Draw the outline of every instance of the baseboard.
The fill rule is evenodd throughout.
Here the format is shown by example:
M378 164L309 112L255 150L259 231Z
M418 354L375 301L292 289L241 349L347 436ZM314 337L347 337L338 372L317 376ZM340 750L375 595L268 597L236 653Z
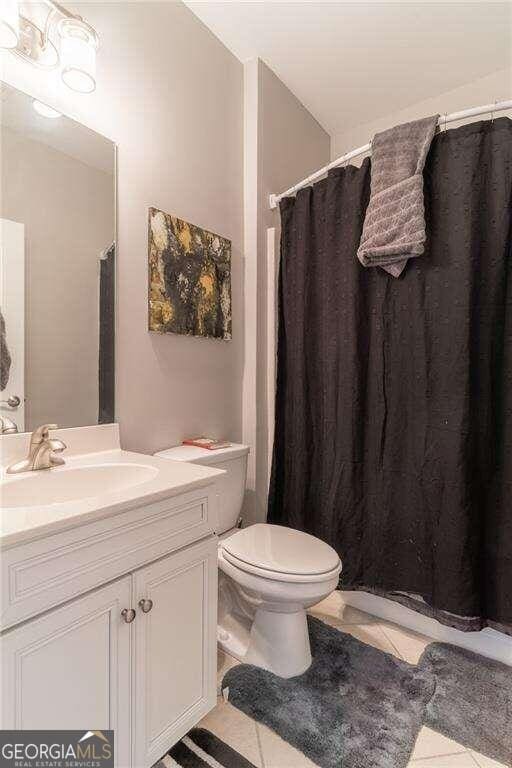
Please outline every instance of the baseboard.
M465 648L512 666L512 637L488 628L478 632L463 632L443 625L433 619L427 617L391 600L368 593L359 591L343 591L343 600L348 605L421 634L427 635L437 641L446 642Z

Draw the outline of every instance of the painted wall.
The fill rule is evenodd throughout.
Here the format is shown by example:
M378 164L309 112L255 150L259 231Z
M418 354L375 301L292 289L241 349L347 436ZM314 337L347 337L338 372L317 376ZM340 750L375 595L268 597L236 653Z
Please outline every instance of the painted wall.
M374 121L361 124L354 128L335 134L332 141L331 154L332 159L367 143L375 133L395 125L437 113L441 114L453 112L512 97L512 68L502 69L432 98L416 102L406 109L393 113ZM451 123L450 128L456 127L458 123Z
M98 3L70 6L95 26L101 36L96 93L89 95L74 94L62 85L57 74L42 73L2 51L0 76L7 82L47 102L118 143L118 321L117 344L117 416L120 422L122 447L151 452L179 442L186 435L202 433L241 439L241 382L243 359L242 229L243 188L243 68L239 61L180 2ZM232 239L233 342L226 342L147 333L147 212L149 206L155 206Z
M81 426L98 423L99 280L99 253L112 242L114 233L113 176L37 141L28 140L19 133L3 128L1 132L1 176L0 216L25 225L25 427L29 431L42 423L57 423L60 427Z
M267 380L267 228L276 227L276 259L279 251L279 212L270 210L268 200L270 194L282 191L329 161L330 137L294 95L262 61L255 60L246 64L245 83L247 185L246 194L246 252L253 269L245 277L246 309L246 354L244 376L244 438L253 448L249 466L248 492L244 512L245 518L253 520L264 520L266 516L268 483L269 454L272 449L272 436L269 432L267 418L269 395Z

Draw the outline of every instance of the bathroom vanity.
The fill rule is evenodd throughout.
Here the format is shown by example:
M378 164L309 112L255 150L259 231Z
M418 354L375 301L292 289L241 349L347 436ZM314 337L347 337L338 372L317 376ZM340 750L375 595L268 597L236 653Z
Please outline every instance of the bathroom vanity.
M120 767L149 768L216 703L217 552L216 524L220 470L121 451L117 424L54 431L67 445L65 466L7 476L4 467L23 456L30 437L26 434L2 436L0 442L3 471L0 484L1 514L1 605L2 729L66 729L115 730L115 764Z

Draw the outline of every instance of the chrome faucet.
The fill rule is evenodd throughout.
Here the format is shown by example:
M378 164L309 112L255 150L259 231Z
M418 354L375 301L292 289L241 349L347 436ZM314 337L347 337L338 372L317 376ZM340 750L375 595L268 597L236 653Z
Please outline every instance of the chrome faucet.
M58 428L56 424L45 424L35 429L31 435L29 451L27 458L8 467L6 471L11 474L46 469L56 466L61 465L65 463L63 459L53 454L60 453L66 449L66 445L59 439L51 439L49 436L49 430Z
M6 416L0 416L0 434L14 434L18 432L18 428L15 422Z

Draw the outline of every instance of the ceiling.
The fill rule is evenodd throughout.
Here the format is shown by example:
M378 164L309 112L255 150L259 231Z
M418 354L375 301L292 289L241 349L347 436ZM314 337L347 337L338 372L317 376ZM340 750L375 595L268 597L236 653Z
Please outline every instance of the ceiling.
M512 57L512 3L472 2L325 2L311 0L307 2L246 2L238 0L185 0L186 4L242 62L258 56L274 71L331 135L406 108L511 65ZM505 98L510 94L497 94L495 98Z

